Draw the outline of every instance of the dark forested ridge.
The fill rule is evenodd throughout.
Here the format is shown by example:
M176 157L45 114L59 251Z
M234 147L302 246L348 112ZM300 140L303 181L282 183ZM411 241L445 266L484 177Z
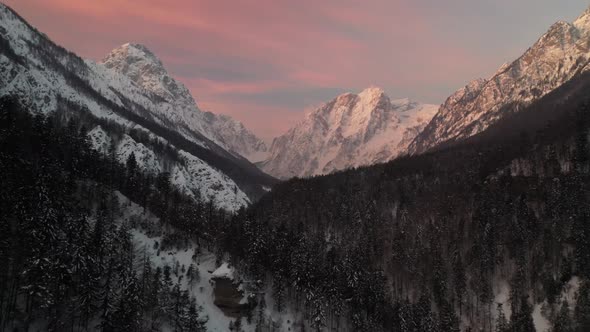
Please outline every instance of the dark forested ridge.
M252 273L262 275L269 270L275 285L275 297L293 296L308 311L315 328L339 328L338 316L346 316L357 331L456 331L460 330L533 331L533 306L543 303L550 328L556 331L587 331L590 326L590 235L588 186L590 182L588 132L590 126L589 75L578 77L525 110L507 117L485 132L466 141L452 144L433 152L419 156L401 158L389 163L308 179L294 179L278 185L251 208L235 217L222 231L220 239L235 260L247 259ZM575 303L568 303L561 295L570 280L579 280L580 287ZM505 303L499 304L495 296L503 283L509 289Z

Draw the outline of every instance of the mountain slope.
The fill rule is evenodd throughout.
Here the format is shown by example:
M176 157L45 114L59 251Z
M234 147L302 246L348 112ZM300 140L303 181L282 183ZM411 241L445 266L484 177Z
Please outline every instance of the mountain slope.
M203 134L208 138L224 148L247 158L254 155L266 152L266 144L258 138L241 123L228 116L201 111L187 88L168 74L161 60L144 45L127 43L111 51L101 62L101 64L117 73L124 75L139 86L168 102L171 106L166 115L170 119L176 123L186 125L193 130Z
M462 139L481 132L507 113L518 111L561 85L576 75L589 70L590 52L590 8L572 23L557 22L530 48L517 60L500 68L491 78L475 80L449 97L421 134L417 136L408 149L410 153L421 153L445 141Z
M250 258L250 264L263 264L283 282L296 284L335 315L342 311L334 297L345 301L355 331L408 331L408 321L418 331L494 331L501 311L508 317L505 331L546 331L562 320L554 315L566 300L577 307L577 314L565 313L567 322L577 327L571 330L586 331L590 280L589 209L589 183L590 72L575 77L521 111L502 118L482 132L445 148L414 156L404 156L390 162L308 179L291 179L276 186L273 191L248 209L242 221L225 235L233 241L254 241L263 238L270 257ZM324 321L328 328L339 330L328 318ZM325 316L312 314L312 319L322 320ZM536 326L523 329L523 321ZM573 297L579 286L586 290Z
M36 331L103 331L164 331L225 332L237 317L219 304L220 288L236 290L230 303L248 303L249 310L257 312L256 305L263 296L269 309L275 307L269 286L251 281L249 274L237 267L237 262L219 264L223 260L201 244L207 238L209 248L215 248L217 225L229 223L232 215L212 207L208 202L190 199L159 177L155 184L151 176L140 171L136 166L155 163L149 154L136 154L137 164L125 162L127 158L117 158L129 152L125 144L113 154L104 154L92 147L108 134L95 130L89 135L94 139L88 142L86 129L75 121L64 123L42 115L34 117L12 97L0 97L0 171L2 178L0 189L0 238L3 267L0 277L0 331L22 331L34 326ZM241 332L260 331L260 325L273 323L276 331L294 330L304 318L292 304L283 302L282 312L268 311L255 314L255 319L243 321ZM220 270L231 271L232 287L220 285ZM33 293L20 291L11 294L6 289L36 289ZM27 298L31 305L24 305Z
M309 176L328 173L338 170L387 161L405 152L407 146L415 136L437 111L437 105L424 105L405 99L392 101L381 89L372 87L357 94L348 93L341 95L306 116L304 120L291 129L286 134L274 139L269 154L269 159L262 164L262 169L269 174L282 178L297 176Z
M121 136L129 144L139 146L140 143L156 157L159 171L173 172L175 166L181 165L186 166L193 162L207 168L208 177L202 173L186 171L186 182L192 184L191 192L203 191L202 186L209 187L213 193L212 198L220 206L234 210L263 194L275 181L246 160L226 150L175 116L175 105L132 81L127 77L94 62L82 60L74 54L58 46L27 23L8 7L0 5L0 95L15 95L38 111L48 113L58 110L69 110L69 116L82 117L90 121L87 125L92 128L100 124L114 140L116 144L121 144ZM163 151L174 150L176 155L190 154L192 158L177 158L172 163ZM220 182L208 182L204 179L215 177L218 173L224 174ZM131 131L136 134L132 137L123 136ZM118 127L120 132L106 129Z

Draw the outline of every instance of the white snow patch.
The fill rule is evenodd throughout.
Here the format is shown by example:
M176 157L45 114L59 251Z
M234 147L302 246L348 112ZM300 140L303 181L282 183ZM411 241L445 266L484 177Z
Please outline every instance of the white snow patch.
M545 332L549 330L551 325L549 321L547 319L542 313L543 303L537 303L539 304L535 304L534 309L532 314L533 320L534 325L537 332Z
M235 279L234 278L234 272L235 272L233 268L230 268L228 263L224 263L212 273L212 277L215 278L223 278L231 280Z
M89 139L91 144L91 147L98 152L102 154L107 154L112 143L110 136L99 126L98 126L91 130L88 134Z
M223 208L229 211L236 211L242 207L250 204L250 201L246 194L242 191L232 179L193 155L181 150L180 154L185 160L185 165L176 164L171 171L171 182L187 194L193 196L197 194L201 197L208 200L213 200L216 206Z

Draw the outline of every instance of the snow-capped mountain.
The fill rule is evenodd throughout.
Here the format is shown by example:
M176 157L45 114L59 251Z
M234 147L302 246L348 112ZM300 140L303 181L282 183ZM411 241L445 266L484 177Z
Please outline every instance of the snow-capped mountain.
M50 113L58 110L67 110L73 117L82 118L92 126L91 137L97 148L113 144L120 160L134 151L148 172L170 172L173 182L190 193L201 193L214 200L218 206L233 210L249 203L251 198L260 196L275 181L245 159L228 150L210 138L195 125L200 113L194 104L195 121L191 121L190 110L178 106L187 103L194 102L184 87L163 75L158 82L157 74L164 74L153 66L152 76L146 74L143 80L135 79L89 60L83 60L74 54L53 43L49 38L31 26L7 6L0 4L0 95L15 95L39 112ZM176 160L171 160L166 153L167 148L175 152Z
M261 166L267 173L280 178L289 178L295 176L309 176L328 173L348 168L388 161L405 152L407 147L437 111L438 106L421 104L405 99L391 101L381 88L371 87L358 94L348 93L341 95L314 111L306 115L305 119L283 135L274 139L269 153L270 157Z
M480 79L473 81L450 96L424 130L409 146L409 153L421 153L444 142L457 140L477 134L487 128L508 112L515 112L550 92L575 76L590 69L590 7L572 23L560 21L551 26L545 34L516 61L503 65L490 79Z
M160 59L144 45L128 43L111 51L101 62L105 67L126 76L141 87L166 101L172 105L167 117L179 125L185 125L193 130L201 133L214 142L228 150L239 154L249 159L261 153L266 152L267 148L264 142L247 129L243 124L228 116L201 111L187 88L182 84L169 75Z

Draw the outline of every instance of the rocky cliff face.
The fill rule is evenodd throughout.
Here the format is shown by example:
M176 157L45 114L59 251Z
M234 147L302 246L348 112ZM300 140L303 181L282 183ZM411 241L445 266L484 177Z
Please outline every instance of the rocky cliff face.
M409 147L409 153L421 153L441 143L465 138L476 134L484 130L508 112L515 112L558 87L576 75L589 69L590 49L590 8L572 23L557 22L530 48L522 56L512 63L504 65L489 79L479 79L472 82L449 97L421 134L416 137Z
M306 116L304 120L284 134L273 141L269 154L269 159L262 164L263 170L272 175L282 178L289 178L295 176L309 176L328 173L343 169L387 161L405 152L408 145L435 113L438 107L434 105L424 105L405 99L391 101L381 89L372 87L365 90L358 94L347 93L339 96Z
M187 126L191 129L201 133L214 142L229 150L254 161L255 156L266 152L267 148L264 142L257 137L241 123L230 117L200 110L190 92L184 85L173 78L166 70L161 60L144 45L128 43L111 51L100 63L108 69L126 76L135 83L153 94L154 102L161 100L170 103L171 107L166 110L166 116L180 127Z

